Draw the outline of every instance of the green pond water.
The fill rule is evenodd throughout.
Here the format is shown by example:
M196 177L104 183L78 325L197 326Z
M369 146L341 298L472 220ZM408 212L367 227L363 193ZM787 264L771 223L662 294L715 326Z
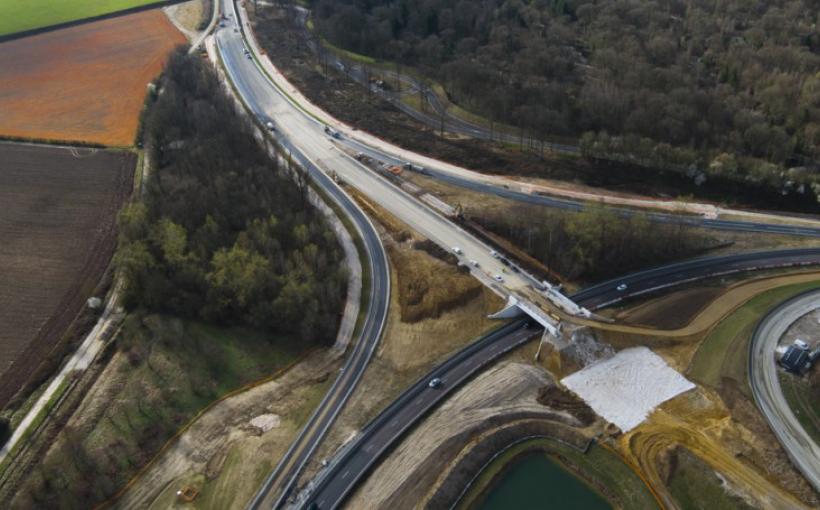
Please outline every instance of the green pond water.
M518 461L508 470L479 505L477 510L538 510L542 509L555 510L611 510L611 506L606 500L582 481L564 469L544 454L532 454Z

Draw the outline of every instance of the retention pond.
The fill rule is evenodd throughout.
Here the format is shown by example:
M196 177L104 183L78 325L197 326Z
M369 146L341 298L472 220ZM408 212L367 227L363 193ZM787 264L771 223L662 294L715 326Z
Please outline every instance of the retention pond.
M510 509L527 510L531 509L560 510L608 510L613 507L603 497L581 480L563 468L544 453L539 452L523 456L506 469L477 508L481 510L506 510Z

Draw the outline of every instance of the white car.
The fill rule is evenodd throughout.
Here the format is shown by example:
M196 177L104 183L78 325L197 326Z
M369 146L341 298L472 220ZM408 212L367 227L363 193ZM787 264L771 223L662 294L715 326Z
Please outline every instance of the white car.
M470 260L469 262L471 266L475 267L479 267L479 263L475 260Z
M457 247L453 247L452 250L453 252L459 255L460 255L464 252L460 248L456 246Z
M442 384L442 380L439 378L434 378L429 381L428 386L429 387L434 389L440 387Z
M497 273L494 277L495 280L499 282L503 282L504 280L502 276L498 274Z
M492 257L497 258L499 257L498 251L492 250L489 252Z
M267 124L266 125L267 129L271 131L275 131L275 127L273 123L269 121L265 123Z
M616 290L620 292L621 292L625 291L628 287L626 283L622 283L616 287Z

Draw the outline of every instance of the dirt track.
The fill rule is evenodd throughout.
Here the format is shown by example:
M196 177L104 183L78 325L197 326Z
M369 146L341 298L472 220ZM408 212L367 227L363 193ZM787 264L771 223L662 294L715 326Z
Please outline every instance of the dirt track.
M147 85L160 71L168 53L174 46L184 43L185 39L160 10L156 9L49 32L0 44L0 135L38 139L91 142L108 145L127 146L134 142L140 111L143 105Z
M788 491L772 482L776 472L782 470L778 460L764 453L769 446L742 425L732 420L718 397L702 388L680 396L666 403L653 413L646 422L618 439L618 447L626 456L646 477L648 482L664 500L668 508L678 508L666 488L664 470L665 460L668 453L678 446L683 446L707 463L727 480L727 489L737 494L758 508L785 509L810 508L804 502L800 502L793 494L795 487L789 487ZM768 458L769 462L762 471L752 466L750 461L759 457ZM803 492L804 497L812 499L807 493Z
M130 192L135 159L134 154L87 149L72 149L0 143L0 240L0 325L0 409L4 406L48 354L77 314L109 263L115 244L115 219L117 211Z

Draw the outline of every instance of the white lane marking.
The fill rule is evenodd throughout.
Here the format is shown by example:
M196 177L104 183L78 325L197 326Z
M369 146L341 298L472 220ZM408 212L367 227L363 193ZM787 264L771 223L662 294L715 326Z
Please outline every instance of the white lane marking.
M341 479L345 479L348 474L349 474L349 470L346 470L342 475Z

